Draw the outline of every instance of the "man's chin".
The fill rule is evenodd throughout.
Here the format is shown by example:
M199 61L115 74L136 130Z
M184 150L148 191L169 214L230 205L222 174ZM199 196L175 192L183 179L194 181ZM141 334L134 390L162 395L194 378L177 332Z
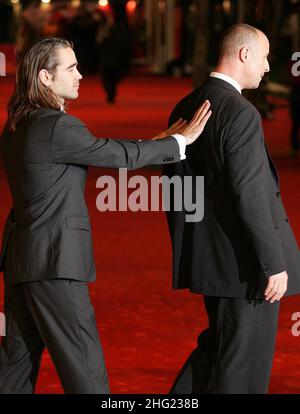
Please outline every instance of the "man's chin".
M64 98L67 100L73 100L77 99L79 95L78 90L77 92L75 92L71 95Z
M261 76L258 82L257 86L258 88L263 79L263 76Z
M255 89L259 88L261 80L260 80L254 84L253 85L251 88L248 89Z

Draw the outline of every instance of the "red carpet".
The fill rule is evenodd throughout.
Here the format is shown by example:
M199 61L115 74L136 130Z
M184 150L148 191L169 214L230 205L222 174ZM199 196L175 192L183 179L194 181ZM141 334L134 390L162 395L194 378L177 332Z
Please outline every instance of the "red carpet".
M171 291L171 254L166 222L163 213L98 213L95 202L98 192L94 183L102 172L112 175L112 171L91 169L88 180L86 194L93 227L94 249L98 274L97 282L91 285L91 293L96 312L98 325L106 357L112 392L117 393L163 393L167 392L179 368L194 346L198 333L206 324L201 297L184 291ZM104 95L96 77L82 81L79 100L73 103L69 111L82 119L95 135L105 137L119 137L148 138L165 127L169 112L178 99L190 90L189 80L180 80L153 78L129 79L121 85L117 105L111 106L104 103ZM290 125L287 107L275 111L275 120L265 122L266 137L279 169L283 196L291 222L300 243L300 189L299 185L300 169L299 160L290 160L287 156L289 146L288 137ZM300 312L300 297L291 297L282 301L280 324L270 389L270 393L300 393L300 337L293 337L291 333L292 322L291 317L294 312ZM62 392L56 373L47 353L44 354L37 390L40 393L58 393ZM6 99L12 90L12 78L0 78L0 126L4 123ZM4 177L0 173L0 193L1 201L0 222L1 230L10 205L8 191ZM1 280L0 287L0 303L2 308L3 296ZM142 172L148 177L154 172L146 170Z

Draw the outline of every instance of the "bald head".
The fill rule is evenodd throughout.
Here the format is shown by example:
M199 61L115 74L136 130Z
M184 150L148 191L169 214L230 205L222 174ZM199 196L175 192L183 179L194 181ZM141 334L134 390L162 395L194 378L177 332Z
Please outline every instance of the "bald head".
M220 44L220 48L219 59L216 71L228 75L237 81L242 89L250 89L257 88L264 74L269 71L268 55L269 53L269 41L263 32L249 25L243 23L239 23L230 27L225 33Z
M232 26L224 33L220 46L220 52L219 56L222 60L222 58L231 57L235 57L238 53L241 48L246 47L253 51L255 50L260 40L261 36L265 35L259 30L249 25L243 23L239 23Z

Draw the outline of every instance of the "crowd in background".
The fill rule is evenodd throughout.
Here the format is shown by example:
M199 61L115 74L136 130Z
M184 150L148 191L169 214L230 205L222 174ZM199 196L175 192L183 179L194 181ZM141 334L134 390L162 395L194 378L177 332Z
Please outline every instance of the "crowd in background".
M116 19L111 11L105 12L98 8L98 3L92 1L84 2L77 8L71 7L69 3L64 1L53 3L52 7L45 10L38 1L31 1L22 13L17 30L15 51L17 60L31 43L42 36L51 36L65 37L73 43L81 74L87 75L100 73L107 96L107 101L111 103L115 101L117 86L121 79L129 72L132 53L132 38L129 26L125 20Z

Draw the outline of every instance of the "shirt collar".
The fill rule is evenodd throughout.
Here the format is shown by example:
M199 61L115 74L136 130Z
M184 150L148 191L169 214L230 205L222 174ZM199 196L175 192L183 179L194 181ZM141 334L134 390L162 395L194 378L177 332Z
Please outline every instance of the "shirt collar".
M236 89L237 89L240 94L241 94L241 88L238 82L234 79L229 76L222 73L216 72L211 72L210 75L210 77L213 77L221 79L230 84Z

